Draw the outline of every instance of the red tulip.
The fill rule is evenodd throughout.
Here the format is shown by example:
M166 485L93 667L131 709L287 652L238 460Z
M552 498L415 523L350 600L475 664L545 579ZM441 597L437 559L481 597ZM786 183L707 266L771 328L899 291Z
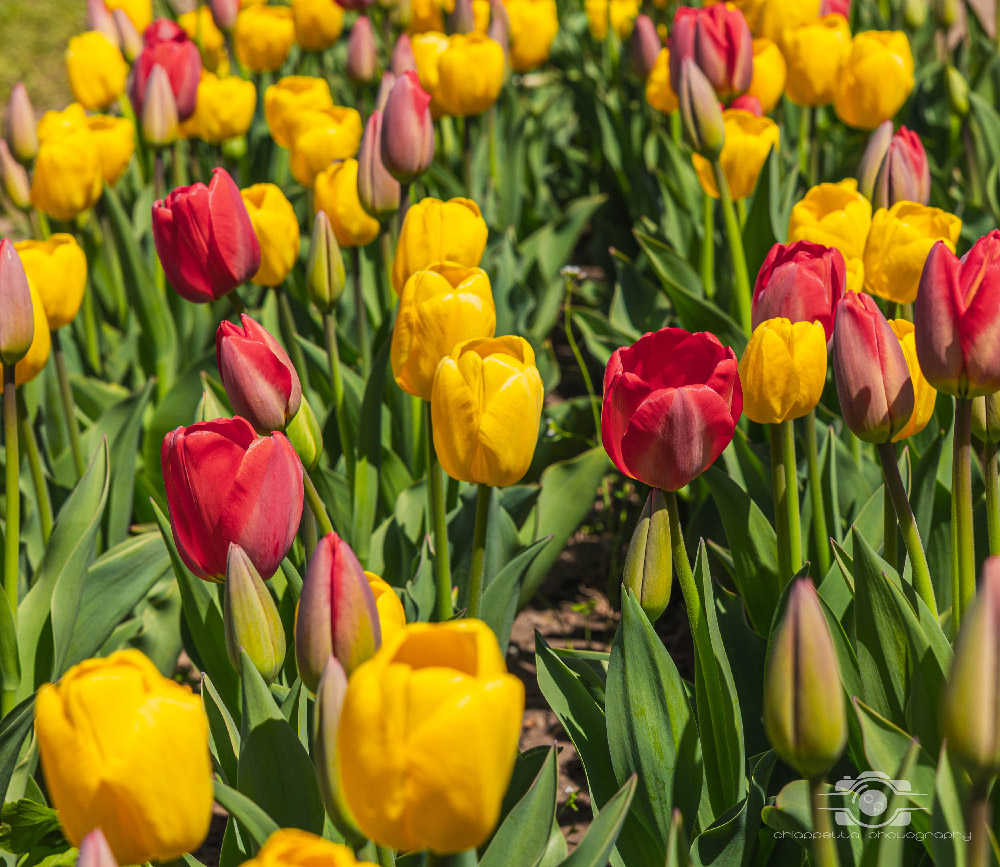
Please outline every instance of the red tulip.
M430 111L431 96L421 87L417 73L410 71L399 76L394 83L385 106L381 136L381 160L387 170L401 183L409 183L422 175L433 161L435 146L433 122Z
M261 255L259 243L239 190L225 169L215 168L209 186L199 183L174 189L165 199L154 202L152 212L152 226L156 250L168 279L181 296L194 302L207 302L221 298L253 276L259 268Z
M833 366L842 415L848 427L858 438L871 443L886 443L909 422L914 408L914 390L902 346L872 297L862 293L847 292L838 303L833 338Z
M409 34L403 33L398 37L393 50L390 61L390 70L394 75L399 76L409 71L416 71L416 63Z
M941 242L935 243L924 265L914 310L915 342L920 367L929 382L940 391L963 397L974 397L1000 391L1000 246L1000 231L994 230L979 240L961 260Z
M875 208L889 208L899 201L911 201L926 205L930 198L930 171L925 151L918 134L903 126L893 135L893 122L887 119L873 133L863 156L859 172L859 190L871 201Z
M731 101L728 108L746 111L757 117L763 117L763 111L761 103L758 97L748 94L742 94Z
M830 14L838 14L849 20L850 16L851 0L821 0L819 10L819 17L824 17Z
M677 93L683 61L689 58L695 61L722 100L728 100L746 90L750 84L753 68L752 36L743 13L723 2L704 8L681 7L676 12L669 42L670 54L670 78Z
M640 14L635 20L629 46L631 64L638 77L644 81L648 78L662 47L661 41L654 22L648 15Z
M242 327L226 320L219 325L216 341L218 369L228 397L237 414L246 418L262 434L284 429L298 411L302 396L300 380L286 352L273 336L252 318L244 314L241 318Z
M154 67L159 64L166 70L177 105L179 120L185 120L195 112L197 88L201 76L202 62L198 47L177 23L161 17L147 27L143 35L143 48L133 66L130 96L135 114L141 117L145 98L147 83Z
M775 244L768 253L756 279L752 303L752 325L755 329L760 323L769 319L781 317L793 321L819 322L823 325L828 341L833 337L835 313L846 284L846 267L842 254L837 249L806 241L799 241L791 244Z
M711 465L731 441L742 410L743 400L735 353L710 333L690 333L680 328L664 328L654 333L647 333L632 346L620 348L612 355L605 372L602 417L602 440L607 453L622 472L653 487L673 492L685 486Z
M259 438L247 420L238 417L197 423L188 427L179 427L165 437L160 451L174 540L182 558L193 573L206 580L223 581L229 545L235 543L243 548L263 579L271 578L290 548L298 528L303 506L302 464L283 433Z
M345 68L349 79L356 83L367 83L374 79L378 63L378 54L374 31L370 20L367 15L361 15L355 21L351 29L347 45L347 55Z

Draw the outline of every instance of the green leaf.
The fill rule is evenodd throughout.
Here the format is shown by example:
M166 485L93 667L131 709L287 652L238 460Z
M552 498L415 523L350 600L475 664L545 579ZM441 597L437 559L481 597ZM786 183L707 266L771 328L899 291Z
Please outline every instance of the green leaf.
M252 855L260 848L270 835L279 830L279 826L258 805L241 793L216 779L213 783L215 800L239 823L243 831L254 843Z
M4 799L13 776L24 741L32 729L34 717L34 705L35 695L31 694L5 715L0 722L0 803Z
M39 847L68 849L69 845L63 834L57 813L54 809L27 799L4 803L0 815L0 849L18 855L26 854Z
M238 757L240 750L240 732L237 724L223 702L211 678L207 674L203 676L201 693L203 705L209 722L210 750L224 783L235 785L237 778Z
M946 748L942 746L936 771L933 804L931 814L931 830L934 834L930 841L934 864L938 867L965 867L967 846L963 839L967 831L964 805L968 802L969 786L966 775L952 760Z
M563 867L605 867L625 822L636 787L636 779L634 775L604 806L596 816L586 834L572 854L562 862Z
M516 611L520 588L524 577L530 567L550 540L545 538L538 540L514 556L487 585L482 598L482 619L489 625L496 635L502 652L506 652Z

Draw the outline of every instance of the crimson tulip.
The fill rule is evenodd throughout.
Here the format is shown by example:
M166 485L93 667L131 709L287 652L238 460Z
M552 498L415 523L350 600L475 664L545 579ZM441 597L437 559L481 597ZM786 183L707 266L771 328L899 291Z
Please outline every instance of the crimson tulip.
M227 320L222 322L217 331L216 341L218 369L228 397L236 413L250 421L259 433L264 434L284 429L298 411L302 395L300 380L285 350L269 332L249 316L242 314L240 326Z
M821 0L819 8L819 17L824 17L831 14L838 14L849 20L850 16L851 0Z
M833 334L835 315L838 302L845 292L846 280L846 266L841 252L837 249L806 241L798 241L791 244L775 244L768 253L757 276L752 298L752 325L755 329L762 321L781 317L792 321L821 322L829 342Z
M864 154L859 171L859 189L872 203L875 208L889 208L899 201L908 201L926 205L930 198L930 172L925 150L917 134L903 126L893 135L893 122L887 119L873 133Z
M169 432L162 442L161 459L174 539L182 559L193 573L204 580L223 581L229 546L232 542L242 547L263 579L271 578L290 548L298 528L303 506L303 469L298 457L283 432L259 438L249 421L238 417L198 423Z
M746 111L752 114L756 117L762 117L764 112L759 97L749 94L742 94L731 101L728 108Z
M662 44L654 22L648 15L640 14L635 20L629 46L631 65L636 74L644 82L648 77L662 48Z
M726 3L720 3L701 8L681 7L676 11L669 41L670 76L675 92L679 92L681 68L685 59L692 59L705 75L721 99L727 101L746 90L750 85L753 69L752 36L742 12Z
M939 391L964 398L990 394L1000 389L1000 231L994 230L977 241L961 260L940 240L934 245L924 265L914 309L915 341L920 366L927 380Z
M731 441L742 410L743 399L735 352L708 332L694 333L670 327L642 336L633 346L616 349L605 370L602 416L602 441L607 452L620 471L653 487L673 492L685 486L711 465Z
M167 73L177 106L179 120L184 121L195 112L197 91L202 69L201 56L197 46L177 23L161 17L147 27L143 35L143 47L133 66L130 93L130 97L136 117L142 115L148 81L155 66L162 66Z
M209 186L200 183L175 189L163 200L157 200L152 207L152 226L156 250L167 277L177 292L192 302L207 302L221 298L253 276L260 266L261 253L259 244L239 189L224 168L214 168Z

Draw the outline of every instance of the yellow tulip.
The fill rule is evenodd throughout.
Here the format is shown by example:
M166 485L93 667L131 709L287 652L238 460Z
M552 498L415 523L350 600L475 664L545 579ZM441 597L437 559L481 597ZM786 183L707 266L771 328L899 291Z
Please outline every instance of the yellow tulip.
M433 382L431 404L434 445L442 467L453 478L471 483L504 486L515 484L523 477L531 462L537 440L543 397L543 387L532 348L522 337L505 336L469 340L457 346L439 363Z
M327 107L333 104L328 84L324 79L307 76L287 76L267 88L264 95L265 118L273 139L279 145L287 148L291 146L293 130L299 116L305 111Z
M937 392L924 376L920 367L915 346L914 327L913 323L902 319L888 320L891 327L902 347L910 375L914 391L914 409L909 421L891 440L895 442L911 437L923 430L934 414Z
M445 113L454 116L468 116L481 114L495 102L504 81L505 61L503 48L495 41L480 33L456 34L449 37L447 46L437 59L438 86L433 96Z
M826 183L815 186L808 191L805 197L793 206L789 224L789 243L800 240L805 240L839 249L847 261L863 257L866 239L871 225L871 205L865 197L857 191L857 182L853 179L846 179L838 183Z
M429 401L431 397L435 372L441 359L449 355L456 345L470 339L494 337L496 322L496 312L488 275L482 269L442 261L413 274L406 282L402 294L391 343L391 360L394 378L403 391Z
M472 0L474 31L487 35L491 16L490 0Z
M588 28L593 40L600 41L606 39L609 31L608 0L585 0L584 7L588 22Z
M329 219L340 247L359 247L371 243L379 235L380 223L365 212L360 203L357 191L358 162L354 159L349 159L333 164L316 176L314 188L314 203L316 212L323 210Z
M300 46L307 51L320 52L332 46L338 39L343 31L344 17L344 9L334 0L292 0L292 8L295 37Z
M411 39L411 46L421 86L432 98L430 109L433 117L436 119L445 113L435 97L438 89L440 80L439 71L439 61L441 56L448 47L449 39L445 34L437 31L428 31L413 35Z
M437 262L449 261L470 267L478 266L486 246L488 230L477 204L470 199L456 198L446 202L428 197L412 205L406 212L396 249L392 274L393 284L397 294L401 294L405 283L411 274Z
M234 32L234 42L236 55L241 64L253 72L274 72L280 69L285 61L296 36L291 8L263 5L254 5L239 12Z
M197 9L180 15L177 23L199 47L204 68L212 73L225 74L229 72L229 62L224 33L216 25L209 5L204 5Z
M262 286L278 286L284 281L294 266L299 254L300 242L299 223L292 206L279 187L270 183L259 183L241 191L241 195L252 223L261 251L261 265L251 281Z
M786 90L790 101L803 106L820 106L832 103L839 83L844 65L851 51L851 34L847 20L839 14L832 14L792 29L785 30L783 50L788 70Z
M86 118L87 126L97 146L103 180L107 185L112 186L121 178L128 166L135 149L135 131L133 123L129 119L105 115L91 115Z
M505 6L510 26L510 55L512 68L518 72L528 72L538 67L549 59L552 43L559 30L558 14L555 0L506 0Z
M834 101L835 113L845 124L861 129L872 130L886 119L892 118L905 102L914 86L914 67L908 37L901 31L865 31L854 36L850 54L843 67Z
M941 240L954 253L962 225L960 218L942 210L907 201L899 201L889 209L881 208L874 213L864 252L864 282L868 293L902 304L909 304L915 301L924 264L935 242Z
M774 109L786 88L787 70L785 58L776 43L766 38L754 38L753 43L753 75L747 94L756 97L760 102L763 113L768 114Z
M152 21L152 0L105 0L105 4L109 11L120 9L124 12L141 35Z
M29 287L33 309L33 324L34 330L32 342L27 353L15 366L15 384L19 386L31 381L44 369L51 353L51 336L42 299L35 287L29 281Z
M779 127L770 118L753 116L750 112L739 109L726 109L723 113L725 140L720 160L732 198L736 200L744 199L752 194L761 170L772 148L777 148L779 141ZM711 163L699 154L692 154L692 160L703 189L707 194L715 198L719 196Z
M389 636L378 652L351 675L343 707L338 738L342 783L346 801L363 834L380 844L410 851L425 849L438 853L452 853L476 847L485 841L498 821L501 802L512 772L523 713L524 691L521 680L507 673L494 633L480 620L465 619L436 624L413 623Z
M804 416L815 408L821 397L826 378L827 362L827 341L823 326L818 322L792 322L784 317L762 321L755 329L739 363L740 381L743 387L744 411L749 419L760 424L777 424Z
M33 206L58 219L68 221L93 208L100 196L103 185L102 165L97 143L87 127L85 114L81 106L74 104L62 112L47 112L38 124L39 148L35 161L30 195Z
M440 0L411 0L410 5L411 16L407 29L412 35L430 32L441 32L445 29L444 20L444 10Z
M293 828L283 828L272 833L253 859L245 862L243 867L377 867L370 862L357 860L352 850L346 846L335 843L308 832Z
M311 187L317 175L335 161L356 157L363 132L361 117L358 111L353 108L332 105L303 112L297 118L293 118L290 161L293 176L304 186Z
M67 670L58 684L46 684L38 691L35 709L35 729L48 790L67 839L77 847L90 830L101 828L118 863L125 865L175 859L199 846L207 834L212 811L213 795L208 723L201 701L190 689L160 675L151 661L136 649L118 651L105 658L87 660Z
M101 110L115 102L124 91L129 68L117 47L101 32L89 31L72 37L69 41L65 54L68 78L76 101L88 110Z
M802 25L811 23L819 17L820 0L765 0L760 10L755 35L762 36L770 39L783 48L785 33Z
M406 626L406 617L403 605L393 588L379 576L369 571L364 571L375 599L383 644L387 643L392 633Z
M645 98L651 107L664 114L669 114L677 110L679 106L677 96L672 87L670 79L669 62L669 48L664 47L659 52L645 84Z
M853 258L849 259L845 259L846 271L846 291L861 292L864 288L864 271L863 260L860 258Z
M14 243L29 281L38 293L47 321L46 330L57 330L73 321L81 305L87 278L87 257L72 234L55 233L46 240L28 240Z
M588 20L588 26L593 39L600 41L606 39L610 29L614 31L621 40L626 40L631 33L634 22L639 13L640 7L639 0L585 0L585 10Z
M253 82L234 76L218 77L211 72L203 71L198 87L195 113L180 125L181 132L187 138L198 138L210 144L221 144L229 140L245 135L251 124L256 107L256 89Z

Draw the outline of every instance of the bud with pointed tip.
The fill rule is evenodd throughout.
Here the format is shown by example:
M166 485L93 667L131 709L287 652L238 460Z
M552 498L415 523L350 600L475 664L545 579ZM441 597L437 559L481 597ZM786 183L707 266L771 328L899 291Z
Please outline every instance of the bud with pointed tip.
M123 9L115 9L112 13L113 20L117 34L117 41L123 55L128 62L132 63L142 51L143 45L142 36L136 28L131 19Z
M984 442L992 444L1000 443L1000 392L973 398L972 425L972 432L976 437Z
M946 71L946 89L949 105L954 114L963 118L968 115L970 107L969 102L969 85L962 73L953 66L949 65Z
M374 110L378 112L384 111L385 106L392 88L398 76L390 70L386 70L381 77L378 91L376 97Z
M104 0L87 0L87 8L88 30L102 33L114 46L119 47L120 38L112 13L108 8Z
M330 313L345 290L346 276L342 254L330 221L326 213L321 210L316 213L306 271L306 279L307 291L310 299L322 313Z
M681 78L681 69L685 61L692 60L700 69L720 98L728 100L743 92L750 86L753 70L753 50L750 30L742 11L727 3L718 3L704 8L679 7L675 15L669 41L671 82L677 92L676 82Z
M101 828L95 828L86 835L80 843L75 867L119 867Z
M509 52L510 42L510 19L505 6L503 0L490 0L490 21L487 33L489 38L501 45L505 53Z
M466 34L475 31L475 16L471 0L455 0L453 10L447 15L446 28L448 34Z
M632 537L627 554L624 569L624 583L634 595L651 623L655 623L668 605L672 586L672 553L669 517L662 491L654 487L649 494Z
M716 160L721 153L725 139L725 128L721 109L716 95L709 81L695 62L688 57L681 65L679 87L677 91L683 127L687 138L694 151L709 160Z
M18 82L12 89L8 103L5 120L6 140L14 157L21 163L28 163L34 158L38 150L38 140L35 114L27 90L22 82Z
M357 827L343 793L338 744L341 715L348 685L347 676L337 658L331 655L325 666L316 693L313 720L313 759L319 782L321 795L328 814L336 827L349 841L364 839Z
M178 138L178 110L167 72L161 65L155 65L147 82L142 110L142 129L143 139L154 148L160 148L172 144Z
M367 15L361 15L356 20L351 30L347 47L346 71L349 79L356 83L367 83L374 79L377 67L377 47L373 28L370 20Z
M927 0L904 0L903 9L904 22L909 29L916 30L923 26L927 18Z
M435 147L433 121L430 110L431 95L422 88L417 73L410 71L398 77L387 101L382 123L381 146L381 159L389 173L401 183L410 183L422 175L433 161Z
M210 0L210 7L213 19L216 25L223 31L229 31L235 26L241 5L240 0Z
M798 579L791 589L784 616L776 631L765 668L764 707L764 725L767 736L778 756L809 780L820 778L840 756L846 743L847 723L839 667L832 637L815 587L809 579Z
M630 41L630 56L633 69L639 78L644 81L648 78L662 47L660 39L657 33L655 24L651 18L644 14L640 14L635 20Z
M14 365L27 354L34 338L34 309L26 275L18 253L8 237L0 240L0 361L5 365Z
M930 172L925 150L917 134L903 126L893 135L893 122L887 119L874 132L865 151L859 171L859 189L872 203L875 208L890 208L899 201L906 201L927 205L930 198Z
M6 140L0 139L0 175L7 195L12 204L18 209L25 210L30 209L30 184L27 172L24 166L15 160L8 147Z
M286 647L284 629L274 600L246 552L237 544L231 543L228 549L225 589L224 622L226 648L231 662L238 673L241 668L241 650L245 653L267 684L273 682L279 673L284 662Z
M231 417L231 413L222 403L211 386L206 381L201 398L196 408L194 421L196 423ZM202 375L204 383L205 377L204 371Z
M417 67L409 34L403 33L398 38L394 46L390 62L390 69L394 75L399 76L409 71L416 71Z
M383 119L382 112L375 110L369 118L362 139L358 160L358 195L361 205L368 214L382 221L398 211L401 198L401 184L386 170L381 157L381 146Z
M933 9L936 23L941 30L949 30L956 22L958 15L958 0L934 0Z
M307 399L303 395L298 411L285 429L285 433L304 466L308 471L314 469L323 451L323 442L322 429Z

